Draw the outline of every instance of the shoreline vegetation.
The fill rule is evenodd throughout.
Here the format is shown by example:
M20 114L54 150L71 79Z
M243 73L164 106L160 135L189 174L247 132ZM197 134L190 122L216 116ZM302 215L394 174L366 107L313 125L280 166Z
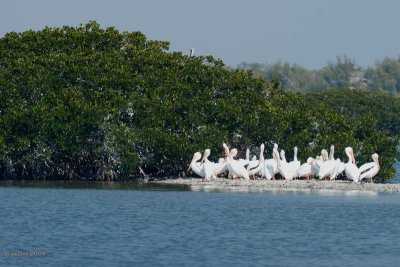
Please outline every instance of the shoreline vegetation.
M170 52L168 41L149 40L142 32L121 32L114 27L102 28L95 20L77 27L46 27L40 31L10 32L0 38L0 180L34 180L120 181L140 179L146 177L188 176L187 167L194 152L211 149L210 161L217 162L224 152L220 144L224 142L238 150L237 158L244 158L247 148L252 155L259 155L259 144L265 143L265 153L270 155L275 142L287 151L286 157L293 158L292 148L298 146L298 158L303 164L308 156L319 155L321 149L335 144L338 158L345 159L344 147L353 147L358 166L371 161L372 153L378 153L381 165L376 182L388 181L395 175L394 160L400 158L398 128L389 126L398 120L396 110L397 102L379 101L380 105L386 105L389 109L380 109L383 113L378 116L368 110L377 107L363 101L364 95L353 94L348 90L336 91L334 97L349 100L341 113L342 105L333 105L324 100L325 96L313 97L314 101L299 93L286 91L277 79L265 80L256 76L251 71L227 68L221 60L210 56L199 56L185 52ZM356 111L350 110L353 105L349 99L360 100ZM379 124L378 118L388 118Z

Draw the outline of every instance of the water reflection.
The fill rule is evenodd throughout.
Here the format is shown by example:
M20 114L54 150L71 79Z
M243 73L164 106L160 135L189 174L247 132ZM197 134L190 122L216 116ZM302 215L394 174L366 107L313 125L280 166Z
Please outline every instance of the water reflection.
M376 197L380 194L384 194L386 193L372 191L350 190L344 190L322 189L307 189L285 188L268 188L244 187L222 186L200 185L192 185L189 190L196 192L219 193L227 193L225 192L234 193L266 193L274 195L282 194L301 195L305 195L316 194L322 196L330 196L359 197Z
M173 184L142 183L140 182L109 182L87 181L13 181L7 180L9 181L0 181L0 187L8 187L31 188L41 188L45 189L49 188L58 189L86 189L109 190L130 190L153 191L189 191L190 189L189 185Z
M374 191L370 191L352 190L316 190L315 193L319 195L326 196L338 196L353 197L357 197L361 196L365 197L375 197L379 195L381 193Z
M96 190L126 190L149 191L188 191L195 192L218 193L257 193L302 195L311 194L316 194L322 196L343 196L348 197L369 196L367 197L377 196L381 193L372 191L350 190L315 189L280 188L256 187L227 186L200 184L193 185L177 184L146 183L132 182L95 182L73 181L0 181L0 187L32 188L45 189L72 189L83 190L87 189Z

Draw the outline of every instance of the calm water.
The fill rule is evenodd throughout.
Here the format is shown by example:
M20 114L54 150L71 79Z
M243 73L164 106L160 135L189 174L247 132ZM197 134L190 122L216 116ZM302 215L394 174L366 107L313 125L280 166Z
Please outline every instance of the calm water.
M65 183L53 184L27 184L0 186L0 212L1 218L0 265L39 266L128 266L219 266L223 265L250 266L396 266L400 260L400 194L308 193L246 193L192 192L183 187L142 186L129 184L79 184ZM9 255L25 252L43 256L38 257Z

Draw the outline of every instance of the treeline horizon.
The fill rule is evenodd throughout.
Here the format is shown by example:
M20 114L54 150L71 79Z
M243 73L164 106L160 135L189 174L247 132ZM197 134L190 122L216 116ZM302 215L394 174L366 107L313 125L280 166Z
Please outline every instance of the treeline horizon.
M260 77L267 81L274 79L278 79L282 87L288 90L299 92L316 92L328 89L346 88L363 90L373 92L384 92L394 96L400 96L400 55L396 58L385 57L384 59L375 61L375 66L363 68L357 65L355 60L346 55L336 57L336 62L330 61L325 66L320 69L309 69L298 64L280 60L274 63L251 63L243 62L236 66L237 69L250 70L258 77Z

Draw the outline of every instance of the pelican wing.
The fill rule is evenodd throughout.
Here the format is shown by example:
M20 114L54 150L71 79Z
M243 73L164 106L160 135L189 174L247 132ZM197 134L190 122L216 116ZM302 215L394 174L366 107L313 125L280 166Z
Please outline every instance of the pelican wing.
M247 166L247 170L249 171L253 170L259 166L259 161L257 160L251 160Z
M345 163L345 173L348 179L353 180L355 182L359 182L360 174L359 170L356 165L351 163L347 163L346 165Z
M360 166L359 170L361 174L362 173L366 172L375 166L375 163L374 162L370 162L365 164L361 165L363 166Z
M311 174L312 173L311 170L311 164L307 163L305 163L300 166L300 167L297 171L297 175L300 177L306 176Z

